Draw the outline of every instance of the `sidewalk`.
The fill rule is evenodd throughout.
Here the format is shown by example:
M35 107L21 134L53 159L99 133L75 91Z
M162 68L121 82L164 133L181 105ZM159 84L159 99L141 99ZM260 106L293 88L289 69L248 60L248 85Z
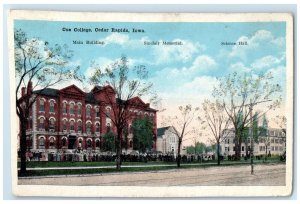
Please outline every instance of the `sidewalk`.
M29 170L62 170L79 169L108 169L117 167L114 165L109 165L111 166L87 166L69 167L42 167L28 168L25 169ZM165 167L178 166L175 164L159 164L155 165L151 164L150 165L144 164L146 165L122 165L121 167L131 168L140 167ZM181 164L181 166L210 166L213 164L211 163L195 163L191 164ZM20 170L20 168L17 169Z

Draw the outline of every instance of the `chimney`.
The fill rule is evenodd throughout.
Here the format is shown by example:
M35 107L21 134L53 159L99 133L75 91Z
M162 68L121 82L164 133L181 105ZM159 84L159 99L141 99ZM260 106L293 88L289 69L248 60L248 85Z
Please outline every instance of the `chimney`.
M22 87L21 90L21 96L23 97L25 94L25 87Z
M27 93L29 96L32 92L32 82L30 81L29 80L27 89Z

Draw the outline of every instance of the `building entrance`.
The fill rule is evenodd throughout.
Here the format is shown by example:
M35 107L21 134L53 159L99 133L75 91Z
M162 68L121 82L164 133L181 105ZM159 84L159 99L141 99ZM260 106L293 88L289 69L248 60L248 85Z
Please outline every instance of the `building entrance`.
M69 135L68 140L68 149L75 149L76 147L76 136Z

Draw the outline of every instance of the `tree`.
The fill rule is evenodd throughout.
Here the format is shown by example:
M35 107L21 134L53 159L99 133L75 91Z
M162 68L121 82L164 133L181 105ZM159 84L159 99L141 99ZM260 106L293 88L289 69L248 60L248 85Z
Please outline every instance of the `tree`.
M106 115L106 117L110 119L115 129L116 135L115 139L116 149L116 169L119 170L121 169L121 160L122 142L123 130L127 127L130 117L129 108L139 108L137 104L131 103L130 99L135 96L141 97L146 95L150 96L150 102L154 103L157 102L157 95L151 90L152 86L152 83L146 81L148 77L148 72L145 66L136 66L133 68L128 68L128 61L126 57L121 57L121 59L116 61L112 64L108 66L104 69L100 66L96 64L92 64L93 69L95 70L93 74L90 78L90 83L97 85L102 85L108 87L112 87L104 89L104 92L106 100L101 103L100 106L108 106L112 107L112 114L108 114L103 108L99 110Z
M198 107L192 109L192 105L188 105L184 106L179 106L179 114L173 117L167 117L163 123L165 123L164 126L171 126L175 128L170 128L170 131L177 137L178 141L177 155L176 159L177 163L177 167L180 167L181 159L181 148L184 137L192 132L192 130L189 130L190 125L199 109Z
M133 133L133 148L138 151L143 153L152 148L153 140L153 124L151 120L147 117L140 119L135 119L132 125Z
M274 120L276 124L280 127L285 134L286 134L286 128L287 120L286 116L283 116L277 115L275 119Z
M62 46L57 44L51 47L47 41L43 41L36 38L28 38L26 34L23 30L19 29L14 31L14 50L16 81L16 111L20 124L20 152L21 159L20 176L26 176L26 128L31 108L35 102L39 92L41 92L45 89L66 80L74 79L82 82L82 77L78 73L79 67L70 67L69 62L73 55L66 45ZM34 90L39 89L38 92Z
M206 100L202 103L202 107L204 115L204 119L199 118L202 122L200 123L205 124L209 127L210 131L213 135L217 146L217 164L220 165L220 142L222 138L226 138L226 137L229 132L227 129L230 121L226 113L223 105L220 101L216 100L217 101L213 102Z
M103 147L104 151L109 151L114 152L115 150L115 135L110 131L106 133L103 137Z
M200 142L197 142L193 145L195 146L188 146L187 149L187 153L190 154L201 154L205 152L207 147L204 143Z
M224 108L235 130L235 158L239 160L240 159L240 155L242 139L242 133L245 127L249 126L252 120L251 114L254 106L263 103L267 102L271 105L264 106L264 110L259 114L258 118L270 110L274 109L280 105L281 99L280 92L281 94L281 88L279 84L273 84L272 81L273 77L271 72L255 75L250 73L246 75L238 74L235 72L232 74L230 74L223 78L218 78L218 85L214 89L213 96L223 102ZM241 122L239 119L240 114L243 114L243 119Z
M263 140L263 141L265 148L265 160L267 160L268 153L268 149L270 145L270 135L268 133L268 121L265 115L264 115L263 119L263 123L261 127L260 128L260 136L264 137Z

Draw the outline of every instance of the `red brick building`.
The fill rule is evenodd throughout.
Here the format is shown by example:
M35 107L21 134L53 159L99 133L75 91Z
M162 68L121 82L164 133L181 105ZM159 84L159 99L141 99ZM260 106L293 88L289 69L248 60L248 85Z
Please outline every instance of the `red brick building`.
M74 152L78 150L82 152L95 153L100 153L103 142L103 135L110 130L114 133L116 130L112 121L113 117L113 108L116 108L116 103L121 101L116 99L116 95L112 87L108 86L101 87L96 85L90 92L86 93L74 85L72 85L59 90L57 89L48 88L41 90L33 91L37 98L30 111L30 118L28 119L27 140L28 149L32 152L42 152L46 154L51 153ZM128 131L135 117L150 117L153 121L154 126L153 131L153 150L156 149L157 128L156 121L156 110L151 108L149 103L145 103L138 97L134 97L128 100L128 104L126 112L128 114L127 121ZM132 152L133 144L133 140L131 132L124 144L127 144L127 150ZM29 84L27 91L32 91L31 85ZM22 88L22 95L26 94L25 88Z

